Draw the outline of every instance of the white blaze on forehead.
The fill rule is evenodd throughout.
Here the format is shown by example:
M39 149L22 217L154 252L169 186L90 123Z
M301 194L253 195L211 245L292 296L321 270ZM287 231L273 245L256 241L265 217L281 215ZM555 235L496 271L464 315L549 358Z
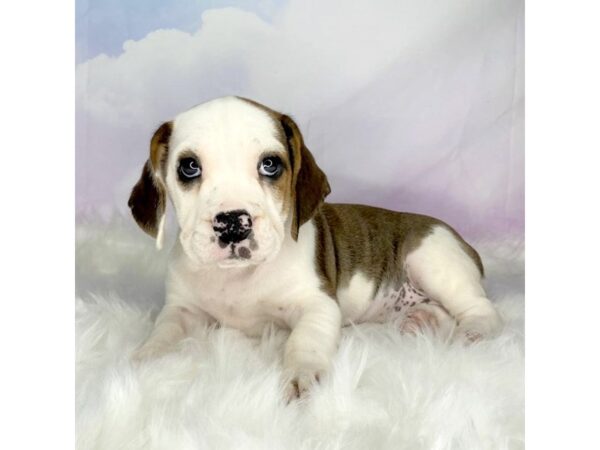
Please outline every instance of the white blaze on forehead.
M275 151L284 151L283 145L277 137L278 129L272 117L264 110L244 100L234 97L223 97L204 103L178 115L174 121L174 128L171 140L171 149L175 152L186 149L199 150L222 153L238 152L244 148L249 149L254 148L267 149Z

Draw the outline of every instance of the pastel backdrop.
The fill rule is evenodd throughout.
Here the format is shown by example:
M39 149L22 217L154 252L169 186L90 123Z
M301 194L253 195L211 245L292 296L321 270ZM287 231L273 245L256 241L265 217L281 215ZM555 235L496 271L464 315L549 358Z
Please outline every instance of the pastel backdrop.
M341 0L237 1L77 0L76 123L76 206L78 222L102 221L128 215L126 199L148 154L148 144L154 128L179 112L204 101L223 95L244 95L295 117L310 148L327 174L333 191L328 201L357 202L434 215L449 222L469 238L522 238L524 224L523 89L523 4L519 1L475 0L433 1L388 0L347 2Z

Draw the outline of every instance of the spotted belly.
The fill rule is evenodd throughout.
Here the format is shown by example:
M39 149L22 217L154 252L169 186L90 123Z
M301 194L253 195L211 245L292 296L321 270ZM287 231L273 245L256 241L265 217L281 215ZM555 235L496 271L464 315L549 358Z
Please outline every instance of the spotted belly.
M367 308L358 318L356 322L382 322L393 321L402 318L411 310L417 306L424 303L431 303L431 301L424 292L420 290L410 283L410 281L405 281L399 286L385 286L380 288L377 292Z

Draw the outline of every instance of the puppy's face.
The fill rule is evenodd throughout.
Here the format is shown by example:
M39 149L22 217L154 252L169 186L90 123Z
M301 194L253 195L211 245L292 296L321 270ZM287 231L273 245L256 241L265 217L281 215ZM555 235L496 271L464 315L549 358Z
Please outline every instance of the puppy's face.
M230 267L261 263L273 257L280 249L290 212L292 169L282 128L266 111L240 99L225 99L199 106L178 116L174 121L170 140L165 179L168 193L174 205L181 229L180 238L183 248L189 257L201 263L215 263L222 267Z
M299 226L310 218L329 190L327 180L304 145L298 129L290 118L250 101L234 97L227 97L202 104L177 116L173 121L161 125L152 139L150 157L139 181L133 189L129 204L138 223L148 233L162 240L166 194L172 200L181 230L179 237L182 247L189 258L197 264L215 264L222 268L247 266L271 260L279 251L287 232L296 238Z

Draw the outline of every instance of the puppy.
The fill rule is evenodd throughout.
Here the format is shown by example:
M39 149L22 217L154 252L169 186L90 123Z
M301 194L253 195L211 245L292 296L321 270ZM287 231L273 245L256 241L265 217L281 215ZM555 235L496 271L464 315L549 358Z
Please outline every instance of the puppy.
M270 322L291 330L282 356L289 396L300 396L327 371L338 343L342 326L354 322L396 320L401 330L415 333L425 327L451 330L456 338L472 341L495 334L502 322L482 287L483 266L477 252L449 226L435 218L359 205L323 203L331 188L326 177L307 148L293 119L248 99L227 96L197 106L158 127L151 140L150 155L128 201L137 224L156 240L158 249L163 245L167 197L171 199L181 229L169 259L166 281L166 302L147 341L135 352L134 359L141 360L169 352L196 324L215 322L240 329L248 335L257 337Z

